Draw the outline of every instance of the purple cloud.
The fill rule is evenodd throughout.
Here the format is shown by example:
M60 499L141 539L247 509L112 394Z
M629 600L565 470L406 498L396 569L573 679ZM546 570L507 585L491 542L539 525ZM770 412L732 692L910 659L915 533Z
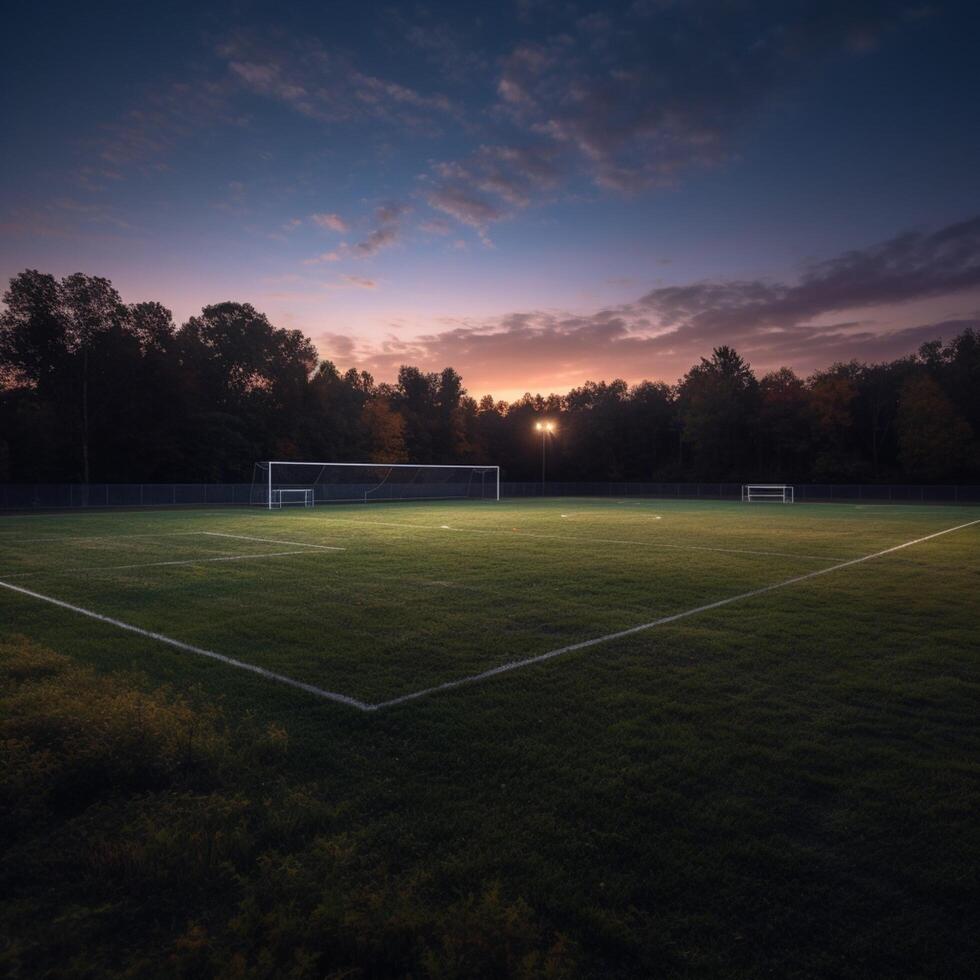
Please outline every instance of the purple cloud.
M980 320L980 217L931 232L911 232L807 267L795 283L770 283L759 281L699 282L653 289L634 302L582 315L535 311L514 313L488 321L455 320L445 330L406 340L395 338L360 348L361 364L380 377L391 376L403 362L430 369L450 363L481 390L510 388L516 364L520 365L522 382L533 388L558 388L601 377L627 376L634 380L646 377L672 381L717 343L733 344L761 371L786 364L808 371L838 359L881 359L900 356L937 337L948 337ZM859 318L860 309L939 299L965 306L974 316L940 319L908 327L890 328Z

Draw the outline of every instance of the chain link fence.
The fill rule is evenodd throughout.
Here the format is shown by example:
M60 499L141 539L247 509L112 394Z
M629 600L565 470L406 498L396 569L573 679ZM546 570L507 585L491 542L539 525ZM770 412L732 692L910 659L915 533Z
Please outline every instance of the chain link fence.
M248 483L168 483L114 484L0 484L0 510L14 511L196 506L248 506L252 499L252 485ZM553 482L528 481L524 482L501 482L502 498L570 497L740 500L741 483ZM980 503L980 485L835 484L794 484L796 503L838 501L880 503Z

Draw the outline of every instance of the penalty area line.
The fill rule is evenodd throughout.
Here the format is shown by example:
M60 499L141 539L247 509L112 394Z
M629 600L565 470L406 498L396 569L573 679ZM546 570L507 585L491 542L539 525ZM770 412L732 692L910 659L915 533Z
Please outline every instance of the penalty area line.
M199 533L204 535L241 540L291 546L305 548L335 551L345 551L347 547L330 546L298 541L291 541L272 539L219 532L212 532L204 531Z
M832 566L813 571L776 583L719 600L619 631L561 647L536 656L510 662L488 670L390 699L372 706L374 710L379 710L489 679L501 674L543 662L560 656L617 640L737 602L762 595L848 567L868 561L980 523L979 519L946 529L868 555L848 560Z
M267 680L271 680L325 699L340 703L364 711L374 710L375 706L346 695L324 689L214 651L192 645L157 632L151 631L89 609L7 582L0 580L0 587L25 596L48 603L71 612L90 618L186 652L214 660L233 667L253 673Z

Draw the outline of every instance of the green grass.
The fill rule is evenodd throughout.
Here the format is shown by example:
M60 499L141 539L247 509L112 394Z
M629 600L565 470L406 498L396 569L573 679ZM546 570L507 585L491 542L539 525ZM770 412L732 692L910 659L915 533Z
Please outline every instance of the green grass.
M980 523L896 552L623 638L375 712L359 712L0 588L0 623L11 644L4 744L15 760L3 792L33 801L29 816L13 821L1 930L13 937L0 962L29 976L43 969L168 975L362 975L968 976L980 951L971 911L980 891L980 733ZM978 508L561 500L526 503L383 505L275 513L211 510L10 517L0 519L0 580L374 704L792 578L979 519ZM85 791L60 789L95 701L123 719L77 765L101 773ZM217 871L189 868L179 842L160 844L161 826L216 828ZM136 711L126 692L171 721L143 744L152 778L142 776L124 736ZM199 729L208 748L192 765L172 749ZM91 861L93 845L100 854L126 848L139 859ZM49 670L30 666L48 650L70 657ZM65 936L84 958L66 968ZM295 550L301 554L207 561Z

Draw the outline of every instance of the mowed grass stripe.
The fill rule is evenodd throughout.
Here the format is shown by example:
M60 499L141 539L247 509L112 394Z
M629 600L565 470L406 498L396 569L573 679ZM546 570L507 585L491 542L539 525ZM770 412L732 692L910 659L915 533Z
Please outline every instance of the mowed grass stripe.
M737 602L762 595L842 569L890 554L936 538L980 524L978 519L940 530L870 554L711 602L625 629L559 647L536 656L513 661L490 669L392 698L372 703L301 681L289 676L154 632L92 610L0 580L0 587L112 625L191 653L217 660L234 667L246 670L326 699L351 706L363 711L376 711L463 686L476 683L570 653L607 643Z
M377 709L390 707L410 701L470 684L481 682L511 671L525 668L554 658L627 637L734 603L762 595L848 567L881 557L947 534L980 524L979 519L915 539L872 554L848 560L828 568L820 569L776 583L703 605L613 633L561 647L536 656L516 661L479 673L394 698L371 706Z
M309 554L305 549L272 553L237 555L223 555L216 557L122 564L79 568L46 569L41 571L3 573L4 579L44 576L54 576L102 573L102 572L191 565L199 565L218 562L228 562Z
M612 544L618 546L652 548L697 552L709 552L727 554L838 562L848 560L842 556L824 556L764 550L676 544L652 540L631 540L561 535L524 531L513 527L510 531L503 528L471 528L446 525L428 525L413 523L372 521L354 518L348 519L332 517L328 520L363 526L394 527L414 530L445 531L489 535L506 538L518 535L525 537L584 545L597 544Z

